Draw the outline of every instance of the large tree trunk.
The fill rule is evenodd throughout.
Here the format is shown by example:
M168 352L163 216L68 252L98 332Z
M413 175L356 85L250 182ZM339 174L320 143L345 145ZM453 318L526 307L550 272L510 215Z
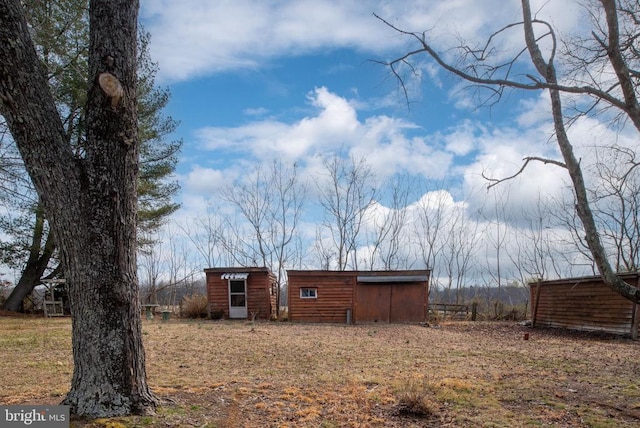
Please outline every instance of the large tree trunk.
M74 372L70 391L63 402L71 406L72 413L93 417L103 417L139 413L156 403L147 385L142 337L136 261L136 192L138 157L136 113L136 39L138 2L128 0L92 1L90 5L90 39L86 146L81 158L76 157L67 141L61 121L31 40L19 0L0 0L0 111L6 119L36 189L42 201L56 241L60 246L62 262L69 288L73 329Z

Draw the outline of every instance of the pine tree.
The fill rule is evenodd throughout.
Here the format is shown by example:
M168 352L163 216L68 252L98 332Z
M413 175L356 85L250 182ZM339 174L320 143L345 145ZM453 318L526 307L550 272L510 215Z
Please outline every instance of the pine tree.
M40 57L47 71L47 78L55 98L58 110L62 116L66 134L76 155L80 158L84 155L86 90L88 69L88 2L84 0L53 0L49 1L29 0L24 3L33 39ZM169 216L180 207L171 201L180 189L177 182L169 180L175 169L182 142L169 140L170 134L176 130L178 122L162 114L170 99L169 90L156 87L155 79L158 68L149 56L149 33L140 30L138 38L138 132L140 144L140 171L138 177L138 228L139 236L158 229ZM6 310L21 310L23 300L43 278L62 273L55 253L58 246L49 234L47 221L32 188L22 192L23 197L13 199L12 205L32 214L31 228L3 228L4 233L12 237L12 242L0 243L0 259L11 259L14 267L21 263L22 272L18 283L3 305ZM4 224L8 225L16 222L6 218Z

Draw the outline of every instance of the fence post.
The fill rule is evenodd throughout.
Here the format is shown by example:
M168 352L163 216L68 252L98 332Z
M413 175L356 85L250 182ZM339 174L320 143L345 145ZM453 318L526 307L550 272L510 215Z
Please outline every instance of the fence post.
M472 314L471 319L472 321L476 321L477 316L477 312L478 302L473 302L472 305Z

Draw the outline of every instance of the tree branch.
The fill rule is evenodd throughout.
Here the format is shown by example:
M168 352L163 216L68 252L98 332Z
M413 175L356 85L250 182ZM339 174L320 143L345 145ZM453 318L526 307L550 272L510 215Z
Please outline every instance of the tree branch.
M550 82L539 79L532 79L532 83L526 83L504 78L485 78L475 74L470 74L461 69L446 62L441 56L426 40L426 32L420 33L408 32L397 27L378 15L373 13L376 18L395 31L413 38L420 43L422 47L407 53L400 57L390 61L376 61L382 64L391 67L393 74L400 80L406 97L407 93L403 80L395 68L400 64L408 64L408 58L425 52L444 69L465 80L477 84L499 86L527 90L539 90L546 89L575 94L586 94L604 100L613 106L626 111L627 106L625 102L600 89L589 85L579 86L572 86L562 85L556 82ZM503 28L492 34L490 38L503 31L516 25L524 24L520 22ZM544 21L534 19L530 22L545 25L550 28L549 24ZM496 71L498 67L493 69Z
M567 169L566 165L562 162L550 159L543 158L539 157L532 156L523 158L524 163L518 171L514 174L508 177L503 178L499 179L488 177L483 172L482 177L486 180L492 182L486 187L489 189L501 183L515 178L521 174L526 168L528 164L532 161L537 161L541 162L545 164L551 164Z

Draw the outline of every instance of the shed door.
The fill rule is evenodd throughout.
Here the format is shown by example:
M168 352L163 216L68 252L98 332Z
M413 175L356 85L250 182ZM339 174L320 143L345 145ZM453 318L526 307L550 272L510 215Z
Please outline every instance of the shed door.
M247 312L246 285L246 280L229 280L229 318L247 318L248 313Z
M387 284L358 284L357 295L357 307L355 317L355 321L359 323L378 322L383 322L388 323L390 320L390 308L391 286Z
M425 321L426 315L426 309L425 305L426 299L425 295L426 291L424 285L419 283L403 283L393 287L391 295L390 316L390 322L394 323L413 322L421 322Z

